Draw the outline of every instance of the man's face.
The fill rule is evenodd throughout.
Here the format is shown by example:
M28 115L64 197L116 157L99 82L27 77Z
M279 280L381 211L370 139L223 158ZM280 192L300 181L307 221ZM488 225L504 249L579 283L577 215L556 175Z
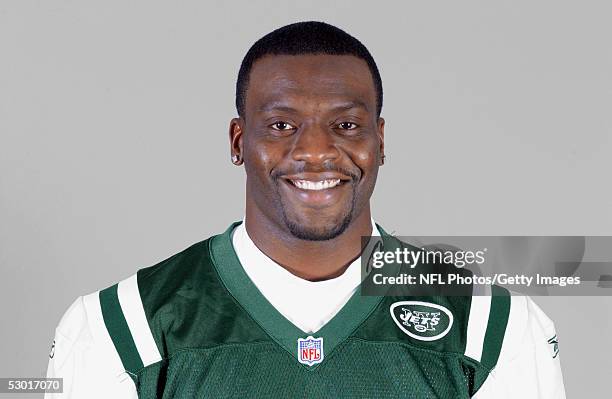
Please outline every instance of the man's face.
M340 235L361 212L369 206L369 200L373 191L383 150L384 120L376 116L376 93L372 77L366 62L354 56L320 55L273 55L257 60L250 73L243 118L234 119L230 128L233 150L243 158L247 175L247 207L254 207L269 220L301 239L312 240L327 240Z

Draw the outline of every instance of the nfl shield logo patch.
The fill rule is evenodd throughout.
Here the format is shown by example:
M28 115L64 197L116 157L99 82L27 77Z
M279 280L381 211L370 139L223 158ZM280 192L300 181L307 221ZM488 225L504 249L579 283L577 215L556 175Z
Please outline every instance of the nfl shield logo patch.
M305 364L311 366L322 362L324 357L323 342L323 337L317 338L310 336L307 339L298 338L298 359L300 363Z

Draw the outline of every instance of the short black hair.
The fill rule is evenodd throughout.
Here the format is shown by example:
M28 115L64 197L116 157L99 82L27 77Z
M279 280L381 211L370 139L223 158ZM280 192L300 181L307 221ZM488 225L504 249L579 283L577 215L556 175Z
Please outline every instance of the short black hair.
M253 44L244 57L238 75L236 86L236 108L239 116L244 116L244 110L249 77L253 64L259 59L267 55L294 55L317 54L342 55L352 55L362 59L367 63L373 79L377 100L377 117L381 114L383 98L382 80L376 64L368 49L357 39L344 31L332 25L323 22L313 21L306 21L286 25L271 32L261 38Z

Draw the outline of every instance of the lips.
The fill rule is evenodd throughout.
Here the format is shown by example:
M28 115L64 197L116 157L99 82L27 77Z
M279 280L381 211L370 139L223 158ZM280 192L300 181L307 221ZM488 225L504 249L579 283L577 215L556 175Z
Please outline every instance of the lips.
M348 183L352 181L351 177L346 175L335 172L324 172L320 173L302 173L294 175L287 175L280 177L285 184L281 185L286 188L282 190L290 201L305 206L319 209L339 204L345 199L350 197L350 190L347 191Z
M289 180L294 186L300 189L305 190L312 190L316 191L329 189L333 188L337 186L341 183L341 179L327 179L319 181L315 181L307 180L295 179L297 180Z

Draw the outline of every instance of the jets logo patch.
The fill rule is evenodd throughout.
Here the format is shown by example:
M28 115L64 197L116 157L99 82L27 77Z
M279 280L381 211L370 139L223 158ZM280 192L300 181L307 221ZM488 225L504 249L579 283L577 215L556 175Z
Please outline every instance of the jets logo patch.
M298 338L298 359L300 363L310 366L317 364L322 362L324 357L323 341L323 337L317 338L310 336L307 339Z
M423 341L433 341L443 338L451 329L453 322L453 316L451 312L443 306L431 303L416 301L402 301L393 303L390 307L391 317L398 327L407 335L415 339Z

